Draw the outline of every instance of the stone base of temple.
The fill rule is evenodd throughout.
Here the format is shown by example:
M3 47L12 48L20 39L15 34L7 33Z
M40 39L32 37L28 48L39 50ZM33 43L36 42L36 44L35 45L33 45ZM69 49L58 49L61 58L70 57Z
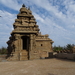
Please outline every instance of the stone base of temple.
M12 54L14 55L9 55L11 56L6 59L6 60L11 61L19 61L19 54L17 53Z
M22 50L18 53L14 53L11 55L9 55L11 56L6 59L9 61L19 61L30 60L39 59L48 58L52 58L53 56L53 52L46 52L46 51L39 53L33 53L33 52L29 54L30 53L26 50Z
M6 59L9 61L17 61L24 60L28 60L29 59L28 56L28 52L26 50L22 50L22 51L18 53L14 53L11 55L9 55L11 56Z
M31 55L30 56L30 60L39 59L40 59L40 58L39 54L33 54Z

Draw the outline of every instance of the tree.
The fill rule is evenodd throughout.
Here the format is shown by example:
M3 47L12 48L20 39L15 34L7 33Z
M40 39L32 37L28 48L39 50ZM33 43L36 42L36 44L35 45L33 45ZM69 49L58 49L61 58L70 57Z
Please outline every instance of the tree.
M70 53L74 52L71 50L73 50L74 44L67 44L66 47L66 51L67 49Z
M0 54L7 54L7 48L3 47L1 48L0 49Z
M63 50L63 47L57 46L59 47L54 46L53 49L54 52L59 52Z
M59 52L68 53L72 53L73 51L74 44L67 44L67 45L63 47L59 46L54 46L53 49L54 52Z

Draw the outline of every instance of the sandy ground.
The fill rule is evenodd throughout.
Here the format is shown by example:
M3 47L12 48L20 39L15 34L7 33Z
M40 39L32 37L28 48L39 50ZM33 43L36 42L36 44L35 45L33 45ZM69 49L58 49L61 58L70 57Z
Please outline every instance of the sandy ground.
M53 58L54 59L40 59L42 60L38 59L40 60L36 60L22 61L16 61L4 62L0 62L0 75L75 75L75 61L62 60Z

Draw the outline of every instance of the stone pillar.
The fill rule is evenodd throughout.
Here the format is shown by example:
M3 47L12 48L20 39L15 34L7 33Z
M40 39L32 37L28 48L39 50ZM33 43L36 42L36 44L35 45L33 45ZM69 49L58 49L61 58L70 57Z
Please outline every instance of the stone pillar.
M23 42L21 37L20 42L20 49L23 50Z
M21 39L20 35L16 34L15 35L15 52L19 53L20 49L20 37Z
M29 55L29 59L33 59L32 55L33 51L33 34L30 34L30 46Z
M33 43L33 35L31 33L30 38L30 51L32 51Z
M22 49L22 41L21 36L18 36L18 47L19 53Z
M18 40L17 37L14 43L15 43L15 52L19 51L18 50Z

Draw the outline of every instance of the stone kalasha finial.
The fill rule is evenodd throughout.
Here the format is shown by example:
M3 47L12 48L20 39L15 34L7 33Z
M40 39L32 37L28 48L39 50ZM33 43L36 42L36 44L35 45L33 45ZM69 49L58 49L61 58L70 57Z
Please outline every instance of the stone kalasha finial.
M22 6L23 7L25 7L24 3Z

